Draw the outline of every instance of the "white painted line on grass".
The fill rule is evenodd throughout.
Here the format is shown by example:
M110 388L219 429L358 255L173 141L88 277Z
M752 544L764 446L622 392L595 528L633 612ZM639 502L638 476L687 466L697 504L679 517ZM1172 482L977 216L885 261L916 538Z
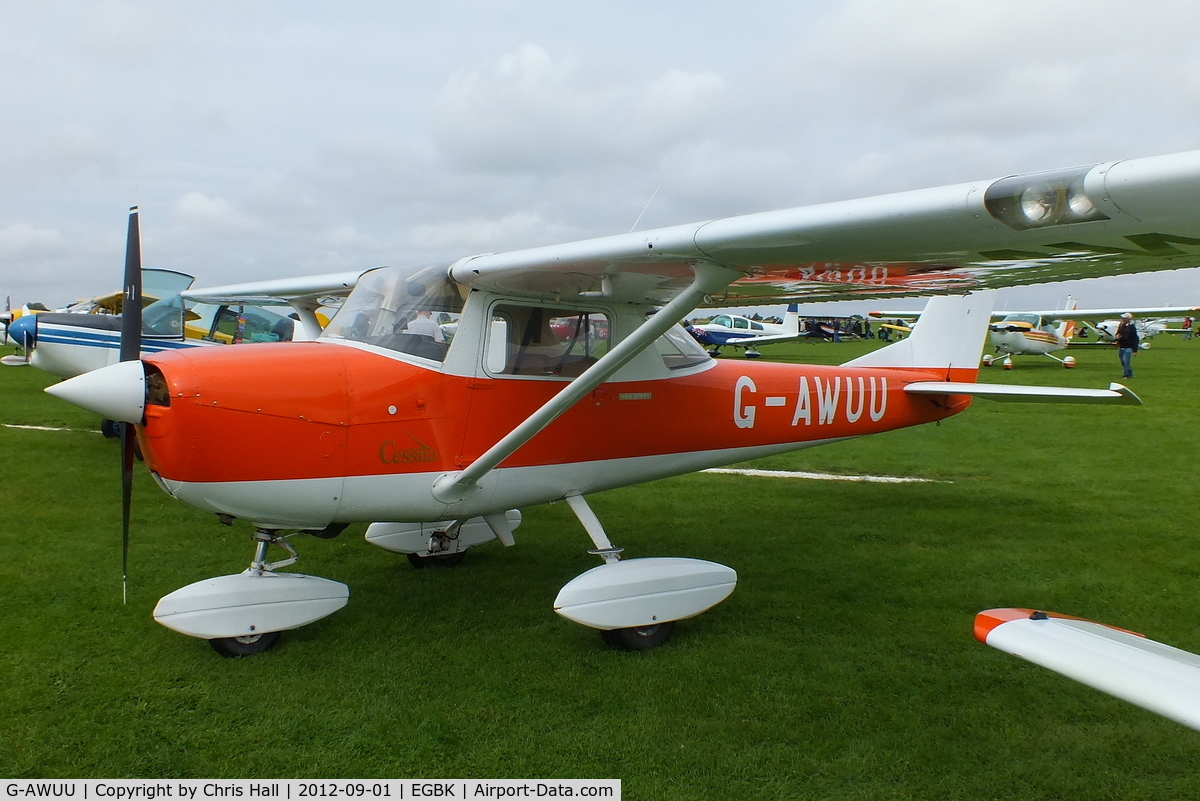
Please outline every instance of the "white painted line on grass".
M84 431L80 429L48 427L44 426L9 424L2 424L4 428L31 430L46 431L62 431L66 432L73 431Z
M879 476L867 475L843 475L812 472L725 468L713 468L701 471L707 473L742 475L756 477L806 479L813 480L863 482L876 483L952 483L916 477Z

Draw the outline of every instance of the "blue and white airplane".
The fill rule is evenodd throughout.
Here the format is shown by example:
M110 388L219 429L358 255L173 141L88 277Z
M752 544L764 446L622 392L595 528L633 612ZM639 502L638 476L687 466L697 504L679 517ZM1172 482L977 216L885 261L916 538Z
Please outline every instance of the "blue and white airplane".
M719 356L721 347L728 346L745 349L746 358L756 358L761 355L755 348L760 345L794 340L803 336L799 329L798 304L792 304L787 307L782 325L762 322L738 315L718 314L708 324L690 325L686 328L699 343L709 348L709 354Z
M253 296L231 297L220 287L207 290L190 290L194 277L170 270L144 269L143 274L143 303L141 353L146 355L174 349L254 342L269 342L313 339L321 330L316 310L324 305L325 298L314 296L312 286L323 286L335 280L344 284L347 294L361 272L241 285L259 290ZM121 331L120 292L70 307L71 311L18 318L12 325L12 335L24 346L25 357L4 357L4 364L28 364L64 379L118 362ZM267 305L291 307L300 319L267 309Z

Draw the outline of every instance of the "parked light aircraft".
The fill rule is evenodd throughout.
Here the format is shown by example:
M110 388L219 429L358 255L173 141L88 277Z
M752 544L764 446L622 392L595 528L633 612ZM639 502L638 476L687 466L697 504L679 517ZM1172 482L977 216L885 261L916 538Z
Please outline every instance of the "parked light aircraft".
M1165 327L1158 323L1166 316L1197 311L1197 306L1114 309L1079 309L1077 300L1069 295L1065 307L1060 310L993 312L994 321L989 327L989 340L997 355L1004 356L1003 365L1006 370L1014 367L1013 355L1042 355L1057 361L1067 369L1075 367L1075 358L1069 355L1061 358L1053 354L1069 347L1108 345L1113 343L1118 320L1105 320L1128 312L1134 314L1139 327L1139 334L1146 338L1161 332ZM916 312L870 312L872 317L920 317ZM1096 331L1098 337L1093 341L1082 341L1076 338L1081 326ZM992 366L997 358L990 353L982 357L983 366ZM1157 315L1157 320L1141 320L1141 315ZM1093 325L1096 320L1106 321Z
M589 493L941 419L965 410L973 399L1137 403L1128 388L1092 390L974 384L996 286L1170 268L1195 262L1200 250L1200 155L1197 151L712 221L528 250L468 257L451 264L367 271L316 342L183 350L144 356L123 340L124 362L56 384L47 391L105 416L132 423L153 476L164 492L227 520L239 516L255 524L255 555L247 571L191 584L160 599L154 617L176 631L210 640L222 654L250 654L270 647L282 632L331 614L348 601L346 584L277 570L297 559L285 529L334 536L350 523L368 521L367 540L423 563L458 561L466 549L495 538L512 546L522 507L564 500L576 515L602 563L563 586L553 608L622 647L644 649L664 641L677 620L696 616L728 596L738 579L733 568L691 558L622 558L585 499ZM932 292L967 293L932 298L912 336L836 367L712 360L678 324L695 309L785 301L863 299ZM423 311L458 321L452 341L440 343L412 327ZM228 459L230 440L246 452L272 453L271 460ZM137 262L136 216L130 219L130 262ZM287 559L268 561L272 545L290 552ZM552 330L565 327L575 333L564 342Z
M348 293L361 271L320 276L291 282L290 292L266 296L259 285L252 285L242 298L226 298L219 287L212 290L189 290L193 276L163 269L144 269L141 353L145 355L176 349L256 342L273 342L311 339L320 333L322 323L315 312L323 304ZM26 356L5 363L27 363L64 379L118 362L122 321L122 292L78 302L60 313L45 313L14 322L12 329L22 335ZM290 306L305 314L302 323L271 310L265 306ZM304 281L314 282L323 289L319 299L304 293Z
M686 329L700 344L708 347L708 354L719 357L721 347L745 348L745 358L757 358L761 355L756 348L761 345L794 340L803 336L799 327L798 305L790 303L786 310L782 324L773 324L734 314L723 313L713 317L709 323L688 325Z

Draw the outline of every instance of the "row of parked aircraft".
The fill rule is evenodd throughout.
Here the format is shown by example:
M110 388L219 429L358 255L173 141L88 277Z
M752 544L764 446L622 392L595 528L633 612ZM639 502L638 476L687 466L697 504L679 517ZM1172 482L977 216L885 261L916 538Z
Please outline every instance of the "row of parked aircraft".
M1076 298L1068 297L1065 308L1057 310L994 312L989 331L989 341L996 355L1004 357L1003 364L1007 370L1013 367L1012 357L1019 355L1044 355L1071 369L1076 364L1072 356L1059 357L1054 354L1069 347L1113 346L1121 315L1132 314L1144 347L1149 347L1148 339L1160 333L1183 330L1170 328L1168 323L1178 315L1193 315L1200 311L1200 306L1088 309L1079 309ZM871 312L872 317L920 320L917 312L885 312ZM997 358L991 354L985 354L982 359L983 366L991 366Z
M130 215L118 361L47 388L48 392L123 425L123 537L128 538L134 436L156 483L167 494L227 521L240 517L254 524L254 555L246 571L195 582L160 599L154 618L174 631L208 640L224 656L264 652L286 631L323 618L347 604L346 584L278 569L295 562L294 532L333 538L354 522L368 523L366 539L421 566L458 564L468 549L495 540L512 547L523 507L565 500L602 563L565 584L552 605L561 616L598 630L613 646L642 650L665 642L676 621L697 616L729 596L739 579L733 568L703 560L669 557L624 558L585 499L594 492L938 420L962 412L977 398L1004 401L1137 404L1138 396L1119 384L1100 389L976 383L980 354L993 319L994 287L1178 267L1200 260L1200 151L806 207L428 265L178 292L172 318L186 327L188 300L234 307L288 305L300 321L287 345L244 341L237 347L174 347L151 350L157 299L144 298L137 211ZM910 337L837 366L714 360L680 324L699 307L874 298L934 293ZM1067 645L1043 663L1070 675L1097 659L1088 649ZM1144 683L1162 666L1198 668L1161 647L1128 676ZM231 439L247 451L277 454L268 462L227 459ZM316 311L333 304L337 310L323 329ZM1122 685L1105 689L1152 707ZM51 343L40 327L33 354ZM1200 721L1194 709L1176 719ZM271 562L272 547L289 555ZM1027 613L1039 626L1049 616Z

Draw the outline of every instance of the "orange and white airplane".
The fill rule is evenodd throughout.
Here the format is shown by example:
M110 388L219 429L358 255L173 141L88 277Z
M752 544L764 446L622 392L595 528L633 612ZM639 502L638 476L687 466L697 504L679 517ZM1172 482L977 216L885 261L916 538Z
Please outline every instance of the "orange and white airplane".
M1200 151L752 215L412 268L382 268L365 273L325 331L314 342L177 351L140 358L131 343L124 362L59 383L46 391L110 418L133 423L149 470L165 493L228 520L238 516L255 524L256 553L247 571L197 582L160 599L154 617L173 630L210 640L221 654L242 655L268 649L282 632L326 616L348 602L345 584L276 570L297 558L284 530L334 536L351 523L368 522L367 540L422 564L458 562L467 549L493 539L511 546L524 507L563 500L573 509L602 564L566 584L553 604L559 615L599 630L616 646L643 650L665 640L677 620L696 616L728 596L738 579L733 568L701 560L659 557L623 559L585 499L589 493L942 419L966 409L973 399L1138 403L1120 384L1100 390L974 384L992 310L992 287L1194 264L1200 249ZM931 292L961 293L931 299L913 336L836 367L712 360L679 324L696 308L797 300L872 298ZM248 452L274 454L270 461L228 459L230 440ZM137 261L136 217L131 217L130 263ZM434 335L435 323L453 322L453 337ZM270 546L287 549L290 558L269 562Z

